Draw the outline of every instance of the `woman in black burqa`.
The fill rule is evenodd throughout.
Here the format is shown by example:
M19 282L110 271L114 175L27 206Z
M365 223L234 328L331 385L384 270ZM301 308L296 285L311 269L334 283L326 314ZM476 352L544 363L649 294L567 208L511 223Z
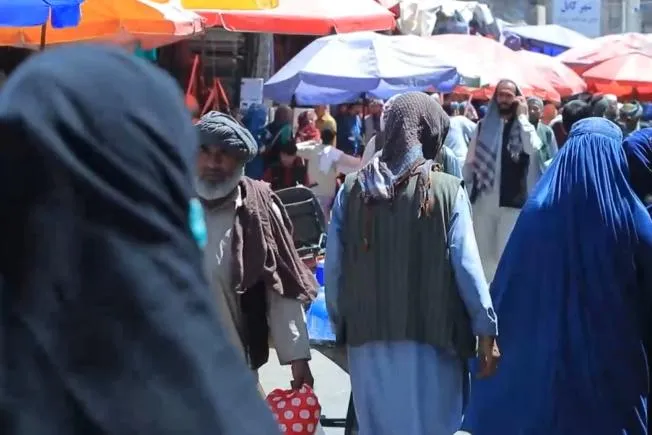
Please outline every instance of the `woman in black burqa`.
M127 53L97 45L52 49L29 60L12 75L0 93L0 299L0 432L4 435L85 435L274 434L278 430L256 389L255 382L244 361L227 342L201 268L200 254L189 229L188 206L193 190L191 177L197 138L180 93L170 76Z

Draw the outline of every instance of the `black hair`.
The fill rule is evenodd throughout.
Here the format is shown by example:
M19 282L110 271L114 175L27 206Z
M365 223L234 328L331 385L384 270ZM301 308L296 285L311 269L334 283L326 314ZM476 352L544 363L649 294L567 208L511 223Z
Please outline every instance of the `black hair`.
M296 155L298 151L298 149L296 145L296 141L293 139L279 145L279 153L282 153L288 155Z
M593 116L593 111L591 105L584 101L580 100L575 100L569 102L562 107L562 124L566 133L570 133L573 124L580 120Z
M333 145L336 136L335 132L331 129L326 129L321 132L321 139L323 144L326 145Z
M442 106L442 107L447 114L447 115L451 116L455 115L456 108L457 109L459 109L459 107L455 107L455 109L454 108L452 103L450 102L446 103Z
M510 79L502 79L496 84L495 88L496 90L503 85L509 84L513 86L518 93L518 86L515 81L514 81Z

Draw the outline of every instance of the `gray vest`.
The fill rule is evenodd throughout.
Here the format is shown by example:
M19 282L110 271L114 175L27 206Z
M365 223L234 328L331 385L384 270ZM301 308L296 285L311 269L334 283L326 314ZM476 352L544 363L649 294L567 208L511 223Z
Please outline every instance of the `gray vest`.
M338 339L353 347L374 341L415 341L454 351L462 358L471 357L475 351L475 342L468 313L458 291L448 251L448 235L453 207L462 182L455 177L434 170L431 174L430 190L431 214L417 217L419 207L415 195L417 177L413 176L392 202L365 204L360 195L360 187L355 174L349 174L345 183L347 198L342 239L344 243L343 270L343 286L337 299L343 317Z

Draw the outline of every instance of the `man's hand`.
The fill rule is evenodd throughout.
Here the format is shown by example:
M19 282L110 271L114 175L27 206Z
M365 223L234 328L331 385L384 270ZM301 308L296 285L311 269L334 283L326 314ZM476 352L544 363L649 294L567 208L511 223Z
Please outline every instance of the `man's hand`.
M481 379L491 376L495 373L501 356L496 340L496 337L490 336L481 336L479 340L478 357L480 365L477 377Z
M528 105L526 100L525 97L521 96L516 96L516 101L518 104L516 109L516 113L517 117L521 115L525 115L527 116L529 112Z
M314 380L307 360L296 360L291 362L292 377L291 386L293 390L299 390L305 383L312 388L314 384Z

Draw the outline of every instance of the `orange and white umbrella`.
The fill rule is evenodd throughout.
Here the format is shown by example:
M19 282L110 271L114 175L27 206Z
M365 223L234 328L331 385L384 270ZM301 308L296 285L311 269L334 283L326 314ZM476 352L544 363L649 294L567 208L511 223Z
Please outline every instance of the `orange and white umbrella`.
M652 38L648 35L636 33L618 34L593 39L587 46L575 48L561 54L558 58L581 75L591 90L621 96L629 96L637 98L642 95L649 96L652 92L652 80L647 73L652 67Z
M106 42L120 44L136 43L144 49L150 49L176 41L202 32L204 28L202 17L178 6L178 2L153 0L85 0L81 6L81 20L76 27L57 29L47 26L45 36L45 46L83 42ZM38 49L41 41L41 27L16 27L14 28L0 28L0 46L11 46Z
M587 91L587 84L577 73L554 57L525 50L521 50L515 52L522 62L536 68L538 72L545 76L547 82L559 93L561 97L566 97Z
M652 53L634 52L617 56L598 64L587 70L582 74L586 82L590 84L592 88L599 92L611 94L618 96L635 96L648 95L652 94L652 78L645 72L652 71Z
M254 10L271 9L278 6L279 0L177 0L183 8L190 10Z
M460 65L467 75L480 77L481 87L458 86L454 92L461 94L470 95L474 98L483 99L491 98L499 81L503 79L508 79L514 81L526 96L536 96L549 101L560 102L560 94L545 76L534 67L520 57L512 50L492 39L480 36L453 34L436 35L429 39L432 43L439 44L442 52L459 59Z
M609 35L593 39L582 45L568 50L557 56L559 60L567 65L580 74L598 64L617 56L639 51L648 52L652 51L652 38L648 35L637 33L626 33L622 34Z
M334 33L348 33L360 31L379 31L390 30L395 27L395 18L393 14L374 0L278 0L278 7L267 10L229 10L193 7L189 8L206 18L208 26L220 26L230 31L243 32L285 34L308 35L328 35ZM186 2L196 0L180 0Z

